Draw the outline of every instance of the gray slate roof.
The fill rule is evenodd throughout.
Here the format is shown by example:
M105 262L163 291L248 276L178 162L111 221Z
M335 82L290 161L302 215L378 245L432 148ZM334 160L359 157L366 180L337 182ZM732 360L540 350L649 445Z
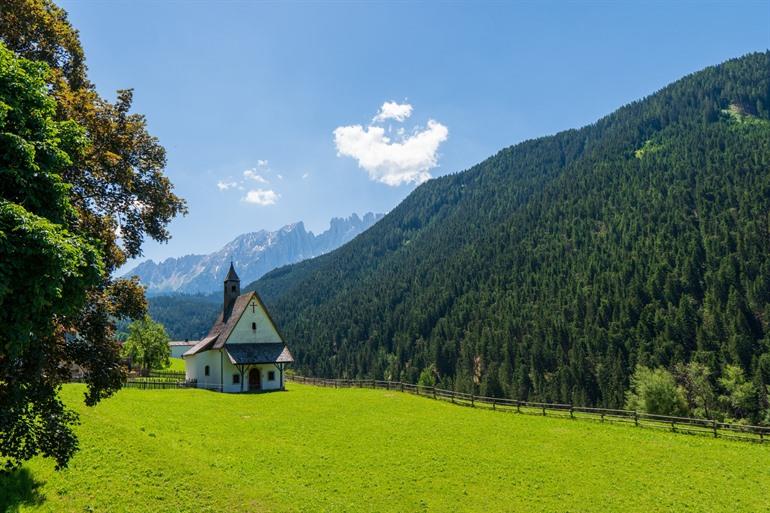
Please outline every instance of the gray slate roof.
M224 348L232 364L251 364L274 363L291 363L294 361L292 356L287 347L282 343L249 343L245 344L226 344Z
M200 341L194 340L190 341L171 341L169 342L169 346L190 346L190 347L195 345Z

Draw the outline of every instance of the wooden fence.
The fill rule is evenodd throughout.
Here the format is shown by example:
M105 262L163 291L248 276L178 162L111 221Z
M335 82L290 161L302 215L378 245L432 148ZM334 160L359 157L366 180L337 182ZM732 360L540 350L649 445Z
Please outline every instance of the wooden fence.
M185 372L181 371L161 370L151 370L147 373L147 377L156 378L172 378L181 380L185 380L186 376Z
M188 381L172 379L163 379L148 377L150 378L129 378L122 387L127 388L141 389L145 390L150 389L165 389L192 388L196 387L197 384L195 380Z
M630 424L635 426L670 430L676 432L705 435L761 443L770 440L770 427L745 425L721 422L716 420L658 415L628 410L585 407L561 404L525 401L503 398L486 397L428 386L418 385L400 382L377 380L358 380L314 378L294 375L286 375L287 380L296 382L336 388L361 388L382 389L403 392L472 407L484 407L494 410L578 419Z

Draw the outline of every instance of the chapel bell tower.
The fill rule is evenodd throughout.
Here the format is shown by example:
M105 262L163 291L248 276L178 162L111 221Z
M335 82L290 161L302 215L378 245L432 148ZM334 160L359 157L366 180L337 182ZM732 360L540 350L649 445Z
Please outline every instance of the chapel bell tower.
M231 261L230 267L227 275L224 281L224 291L223 314L223 321L226 321L229 317L236 299L240 296L240 280L234 269L233 262Z

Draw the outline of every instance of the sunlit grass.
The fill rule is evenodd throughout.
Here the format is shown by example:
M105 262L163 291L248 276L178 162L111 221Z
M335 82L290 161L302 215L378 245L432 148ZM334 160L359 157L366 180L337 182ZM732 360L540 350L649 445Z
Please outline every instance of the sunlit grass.
M185 372L185 367L184 360L181 358L170 358L170 366L163 370L179 372Z
M507 511L544 512L769 511L770 447L582 420L546 418L462 407L396 392L376 390L318 388L290 383L287 392L250 395L229 395L197 390L125 390L94 408L80 406L82 386L66 386L63 396L81 412L81 449L67 470L56 474L50 461L39 459L26 466L33 481L39 483L39 500L21 501L21 511L187 511L191 512L250 511Z

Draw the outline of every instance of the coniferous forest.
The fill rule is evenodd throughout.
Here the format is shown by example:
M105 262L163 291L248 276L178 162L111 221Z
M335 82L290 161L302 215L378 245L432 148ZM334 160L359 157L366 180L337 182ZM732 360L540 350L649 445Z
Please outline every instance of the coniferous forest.
M770 370L770 51L746 56L695 73L588 126L512 146L468 170L429 181L418 188L379 223L343 247L327 255L273 271L251 286L260 291L294 351L297 373L333 377L369 377L426 382L486 395L611 407L624 407L639 367L664 370L682 384L689 411L715 403L726 417L767 422Z

